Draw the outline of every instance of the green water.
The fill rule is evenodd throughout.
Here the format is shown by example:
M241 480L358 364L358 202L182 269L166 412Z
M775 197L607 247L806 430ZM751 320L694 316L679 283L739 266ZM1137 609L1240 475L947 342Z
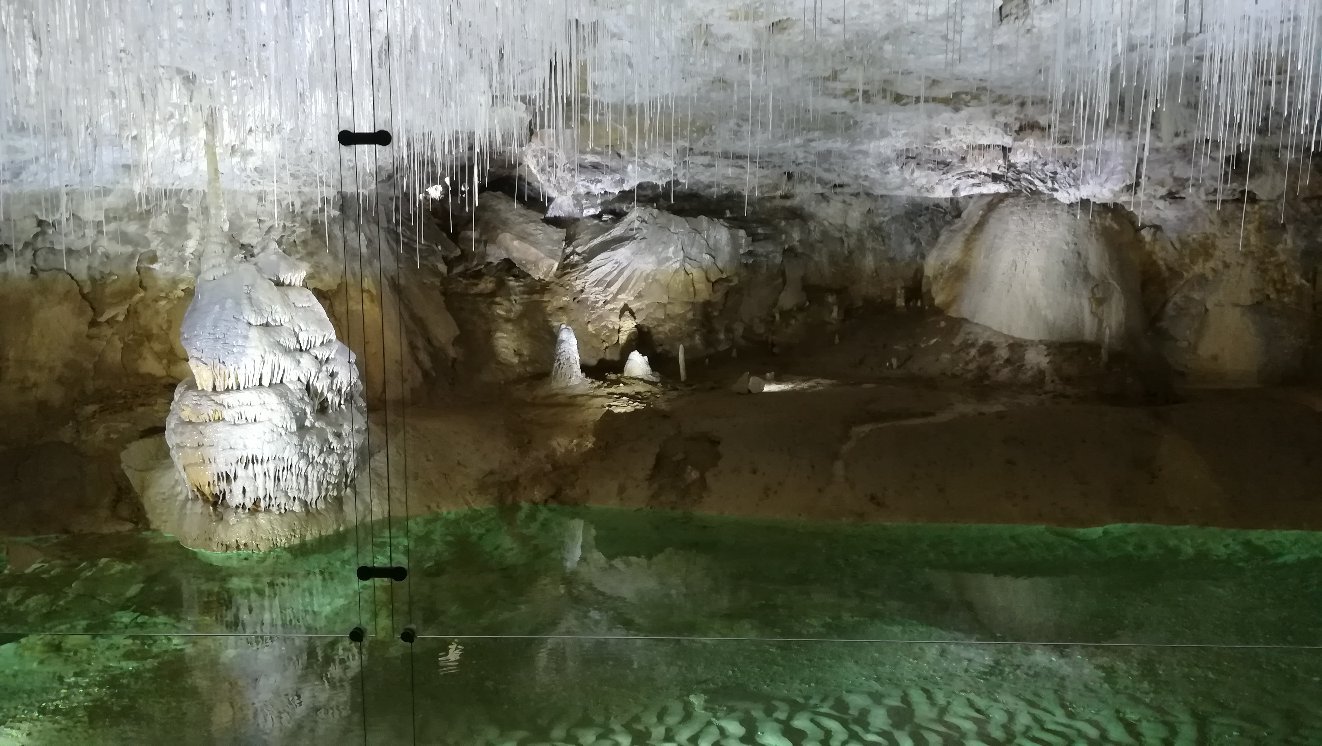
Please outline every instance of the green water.
M0 576L0 743L273 743L602 744L1105 743L1322 744L1322 534L1124 526L1075 531L1035 527L811 525L622 511L527 508L517 512L468 511L361 529L294 549L260 554L219 555L187 551L162 535L42 538L27 542ZM358 582L352 573L359 564L408 564L409 580ZM396 637L407 626L420 636L410 645ZM368 634L361 644L347 638L355 626Z

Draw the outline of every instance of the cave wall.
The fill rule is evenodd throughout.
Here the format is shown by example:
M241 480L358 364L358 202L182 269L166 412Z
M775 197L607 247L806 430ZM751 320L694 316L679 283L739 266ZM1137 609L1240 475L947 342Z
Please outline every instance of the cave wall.
M1143 231L1146 252L1142 264L1145 303L1155 335L1164 355L1191 385L1250 385L1317 379L1322 370L1317 364L1322 293L1317 271L1322 261L1322 194L1302 194L1282 202L1228 202L1219 209L1212 203L1181 201L1151 203L1134 218Z
M167 390L189 374L178 328L192 297L202 228L201 193L179 192L143 198L126 189L94 193L31 192L6 195L0 203L0 414L9 425L2 440L14 442L40 436L71 417L81 402L116 398L132 388ZM265 196L252 193L227 193L227 233L237 251L255 251L272 244L311 265L307 283L326 306L338 331L359 357L371 401L408 398L446 383L456 331L439 290L446 267L433 252L367 222L362 230L345 216L328 216L313 205L272 204Z
M481 380L511 381L543 375L549 370L554 329L563 322L577 330L585 364L618 370L631 348L672 359L681 343L691 359L749 346L781 350L833 333L842 320L932 301L934 289L953 308L960 286L934 288L924 264L941 243L987 241L986 231L1008 227L979 218L986 206L1046 205L1048 222L1038 248L1047 263L1071 236L1092 236L1115 252L1113 260L1136 269L1137 297L1126 301L1124 330L1111 344L1164 362L1178 385L1267 385L1300 380L1320 372L1317 263L1322 255L1322 200L1307 194L1282 202L1167 200L1136 205L1063 205L1042 197L1007 195L961 200L816 194L744 200L742 196L715 197L651 190L603 202L602 215L564 222L565 234L547 233L525 271L505 248L486 255L485 247L508 241L507 231L464 230L460 243L468 268L446 279L466 354L464 375ZM559 264L550 276L536 269L559 250ZM514 223L540 220L540 212L525 206ZM1016 237L1000 236L1012 265ZM1090 298L1070 300L1087 316ZM514 209L507 198L498 207L507 218ZM712 252L712 246L735 246L733 253ZM1055 324L1047 307L1039 324Z
M554 331L562 322L576 329L584 364L618 370L631 349L673 360L681 343L692 360L745 347L786 348L839 324L847 313L871 307L895 307L897 299L920 291L923 255L960 210L953 200L844 194L746 200L740 195L718 197L653 191L627 194L604 204L600 216L556 222L566 230L532 239L530 231L516 227L543 217L529 205L515 213L508 198L483 198L473 219L456 234L461 254L446 281L446 298L461 331L457 343L464 355L462 375L471 380L512 381L545 375L550 366ZM497 221L482 218L486 210L500 215L517 230L493 227ZM520 251L509 250L514 232L528 237ZM558 256L555 272L546 274L541 257Z
M490 195L476 219L449 232L435 224L397 234L368 220L363 231L347 216L328 216L312 206L273 205L264 194L228 194L229 234L236 246L256 249L272 243L312 266L308 282L361 362L371 401L417 399L455 384L508 382L544 376L550 367L555 328L565 322L577 331L585 364L617 369L632 348L669 360L682 342L691 360L747 346L782 350L827 334L846 317L880 313L920 299L925 258L969 207L970 201L844 194L782 194L753 199L677 194L655 189L602 202L602 215L547 224L541 211ZM0 411L11 424L6 439L21 440L69 418L80 401L141 387L166 389L188 374L177 330L191 297L200 233L200 193L181 192L144 200L128 190L79 195L40 191L6 195L0 214ZM1214 204L1169 199L1118 211L1142 237L1135 248L1146 332L1185 384L1242 385L1282 383L1322 373L1318 351L1322 199L1306 193L1285 201ZM619 231L631 219L639 230Z

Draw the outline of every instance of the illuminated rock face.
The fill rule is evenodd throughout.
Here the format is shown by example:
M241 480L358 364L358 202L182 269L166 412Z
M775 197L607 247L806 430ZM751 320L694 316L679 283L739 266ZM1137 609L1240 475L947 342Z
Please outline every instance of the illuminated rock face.
M1177 190L1192 199L1249 189L1262 200L1291 192L1316 147L1322 61L1316 43L1322 5L1296 0L1211 0L1188 2L1002 0L984 3L941 0L841 0L824 4L782 0L734 4L726 0L522 2L518 12L493 14L484 0L454 0L439 14L426 3L392 3L388 12L368 2L326 3L221 3L200 22L180 22L171 4L6 0L0 34L1 181L8 185L99 184L102 176L126 172L147 188L196 188L203 179L187 142L201 140L192 111L202 101L242 127L243 143L225 169L226 187L272 188L269 163L281 163L279 186L319 191L340 166L325 136L342 128L340 99L352 89L357 112L373 111L402 133L391 146L410 171L400 182L436 185L458 170L480 181L482 168L531 144L522 160L558 215L588 214L594 198L645 183L679 182L766 196L785 186L851 184L869 192L943 197L1030 191L1066 200L1127 201ZM1252 151L1243 179L1221 164L1228 154ZM376 64L350 74L344 49Z
M352 352L338 340L326 313L309 290L301 286L307 270L274 248L248 261L228 263L198 282L195 298L184 319L180 334L193 376L178 385L165 428L170 454L191 493L214 504L241 509L283 512L314 509L343 491L354 478L366 425L362 388Z
M636 329L645 329L658 348L674 351L678 344L688 344L691 351L717 345L718 331L704 328L725 304L729 289L737 283L742 270L741 255L751 248L746 233L709 217L683 217L649 207L637 207L603 231L586 234L566 251L561 276L583 319L584 357L591 362L599 357L593 343L599 340L626 339Z
M1110 348L1121 347L1141 332L1144 324L1136 259L1141 241L1131 221L1109 206L1069 206L1046 197L980 198L941 239L926 260L926 272L935 304L946 312L1021 339L1055 342L1092 342Z

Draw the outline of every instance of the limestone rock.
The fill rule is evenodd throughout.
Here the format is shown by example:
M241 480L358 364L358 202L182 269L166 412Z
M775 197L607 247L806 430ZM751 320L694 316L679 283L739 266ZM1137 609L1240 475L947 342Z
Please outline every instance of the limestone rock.
M1312 286L1322 246L1314 226L1322 211L1306 204L1288 206L1283 221L1277 204L1249 204L1241 212L1195 207L1160 206L1152 216L1164 227L1151 232L1149 275L1155 296L1150 305L1164 344L1163 354L1188 382L1203 385L1252 385L1276 383L1300 376L1315 331L1318 291Z
M146 202L129 185L104 191L52 193L12 192L0 201L0 315L9 322L0 325L0 412L7 424L0 445L50 437L50 431L75 416L77 404L137 388L167 390L192 374L179 334L198 277L198 247L202 224L196 193L167 194ZM457 250L428 220L404 216L407 227L392 233L391 216L348 210L347 214L327 216L314 201L272 211L267 194L227 191L230 242L238 253L255 254L254 269L278 286L292 288L305 268L307 286L326 306L343 340L357 356L367 394L374 403L444 387L455 374L455 323L446 310L444 258ZM549 362L550 341L536 372L544 374ZM269 251L277 246L288 256L283 259ZM541 318L536 330L544 336L546 320Z
M88 337L88 329L93 320L92 310L80 295L77 283L62 271L40 272L29 278L4 278L0 285L0 412L19 412L43 405L61 403L72 394L80 393L89 380L96 349Z
M738 280L741 253L749 243L744 232L707 217L685 218L652 208L638 207L604 231L590 233L571 244L562 267L562 278L577 301L575 312L585 320L589 345L595 345L595 357L617 343L621 318L648 334L659 348L673 350L683 341L694 351L703 349L700 337L695 340L695 329L703 334L704 309L719 309L728 287Z
M782 258L784 273L784 285L776 301L776 309L780 311L797 308L807 303L807 297L803 288L803 279L806 271L805 262L797 255L786 252Z
M1085 204L1067 205L1045 197L1000 197L980 198L957 223L948 229L926 260L925 272L935 304L947 313L1022 339L1058 342L1092 342L1107 347L1121 347L1145 327L1136 257L1141 242L1131 222L1115 207Z
M748 393L748 386L750 374L746 372L739 376L739 378L730 386L731 391L738 394L744 394Z
M739 394L760 393L764 391L767 382L761 377L751 375L745 371L736 381L731 387L732 392Z
M469 242L460 241L461 248L467 243L478 244L478 259L486 263L495 263L507 258L534 278L547 279L554 274L560 261L565 238L565 231L543 222L540 214L520 204L506 195L496 192L485 192L480 197L475 216L476 232L468 236Z

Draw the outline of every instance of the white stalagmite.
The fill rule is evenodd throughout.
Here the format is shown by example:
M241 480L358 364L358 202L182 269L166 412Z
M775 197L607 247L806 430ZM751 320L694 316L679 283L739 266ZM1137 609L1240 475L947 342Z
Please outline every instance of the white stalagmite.
M190 493L214 505L244 510L297 511L316 509L345 490L355 477L367 424L362 388L352 352L337 340L330 319L310 290L301 286L309 268L273 246L250 258L237 257L225 232L214 122L207 124L205 147L209 174L206 235L202 243L199 276L193 299L181 324L181 339L193 377L178 384L166 424L166 438L172 459Z
M623 377L655 382L660 380L658 375L654 372L647 357L637 350L633 350L627 357L623 371Z
M572 328L567 325L562 324L559 328L556 342L550 382L554 388L571 388L580 387L587 384L588 380L582 371L577 338Z
M356 474L366 422L361 385L352 352L336 339L327 315L307 288L275 284L301 278L307 269L276 250L249 261L234 261L228 273L199 281L195 297L186 314L180 333L194 377L178 385L166 425L166 436L172 457L191 493L209 502L231 508L288 511L315 509L345 490ZM277 276L265 276L261 268L282 267Z

